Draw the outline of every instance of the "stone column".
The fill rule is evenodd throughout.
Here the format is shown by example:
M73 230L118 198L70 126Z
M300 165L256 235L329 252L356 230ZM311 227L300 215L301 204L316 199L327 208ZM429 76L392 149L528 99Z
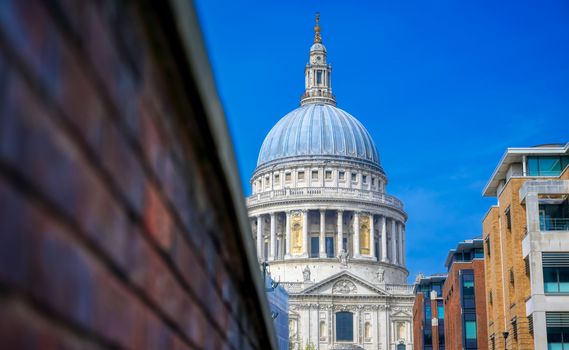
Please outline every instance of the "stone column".
M529 192L526 196L526 212L527 232L530 233L540 232L541 228L540 226L539 213L539 206L538 197L537 193Z
M270 216L270 236L269 251L269 255L268 260L271 261L275 260L276 244L276 227L275 213L271 211Z
M325 249L325 214L326 210L322 209L320 211L320 224L319 253L319 257L321 258L325 258L327 257Z
M376 261L375 254L375 236L374 215L372 214L370 214L370 255L374 261L375 259Z
M359 214L358 212L354 212L353 231L354 229L353 244L354 251L353 254L354 258L361 256L360 255L360 235L359 218Z
M307 257L308 255L308 249L307 251L308 245L308 210L302 210L303 224L303 229L302 252L302 256Z
M402 265L404 266L406 265L406 261L405 252L406 252L405 247L405 243L406 239L405 236L405 227L402 223Z
M387 256L387 238L386 221L386 217L382 215L381 218L381 239L382 243L381 254L381 260L382 262L386 262L388 261Z
M391 228L391 263L396 263L397 255L396 233L396 222L395 220L391 220L392 223Z
M260 261L263 261L263 237L262 228L263 226L262 215L258 215L257 218L257 249L258 257Z
M291 237L290 222L290 218L291 214L290 211L286 211L285 231L286 246L285 257L286 258L290 258L291 244Z
M403 265L403 254L402 235L402 229L403 225L400 221L398 224L398 263L399 265Z
M337 244L336 253L337 257L342 251L343 247L343 210L337 210Z

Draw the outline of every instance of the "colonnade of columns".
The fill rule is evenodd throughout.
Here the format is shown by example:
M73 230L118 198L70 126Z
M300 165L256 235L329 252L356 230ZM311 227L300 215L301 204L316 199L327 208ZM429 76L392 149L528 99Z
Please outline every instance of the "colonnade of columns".
M344 248L351 259L356 259L380 261L405 266L405 227L403 222L383 215L349 210L334 210L318 209L316 210L308 210L273 212L256 216L256 240L259 259L271 261L283 259L300 258L337 258ZM292 250L292 236L291 219L293 215L300 216L302 229L300 250ZM327 213L334 212L336 217L335 224L335 230L330 231L330 224L325 221L331 217ZM310 226L315 227L318 222L318 230L310 230ZM351 221L351 225L345 225L346 218ZM277 233L277 220L281 223ZM265 224L269 225L268 233L265 228ZM319 215L319 221L315 220ZM309 215L313 213L317 215Z

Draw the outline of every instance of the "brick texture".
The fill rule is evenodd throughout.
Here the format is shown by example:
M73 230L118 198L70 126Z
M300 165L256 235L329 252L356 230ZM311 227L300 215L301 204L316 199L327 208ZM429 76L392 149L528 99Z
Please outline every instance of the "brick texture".
M426 294L422 292L418 292L416 295L413 307L413 337L414 339L413 350L423 350L425 346L424 341L424 333L425 329L429 325L425 325L425 321L430 321L425 319L425 307L426 303L429 303L431 307L431 318L432 342L431 346L433 350L439 350L441 347L439 336L439 327L442 327L437 323L433 323L434 318L440 321L438 310L438 306L437 302L442 300L439 295L435 299L431 299L430 293Z
M477 349L482 350L488 349L487 321L486 312L486 297L485 284L484 261L476 259L469 262L455 262L452 264L443 288L443 296L445 311L445 332L446 348L451 349L463 349L463 333L461 285L459 275L460 271L466 269L473 270L474 276L475 309L476 315L477 337Z
M530 282L525 270L521 244L526 231L526 220L525 207L520 204L519 197L519 189L527 179L511 178L499 196L499 205L492 207L483 222L484 237L490 241L490 251L485 244L487 295L492 294L492 303L488 302L488 331L489 337L495 336L496 349L504 348L504 340L501 333L507 330L510 335L507 339L507 348L513 350L522 350L533 349L533 338L529 330L529 324L525 312L525 301L530 294ZM506 214L506 208L510 208L511 225L508 229ZM512 320L516 320L518 336L514 336Z
M417 293L414 303L413 308L413 337L414 341L413 350L423 350L423 336L424 314L424 303L430 300L426 299L423 293Z
M204 115L186 67L180 65L179 50L167 19L168 6L148 1L56 1L8 0L0 3L0 243L0 344L7 349L269 349L270 344L246 262L235 223L235 210L227 199L227 184L211 148L210 132L203 124Z

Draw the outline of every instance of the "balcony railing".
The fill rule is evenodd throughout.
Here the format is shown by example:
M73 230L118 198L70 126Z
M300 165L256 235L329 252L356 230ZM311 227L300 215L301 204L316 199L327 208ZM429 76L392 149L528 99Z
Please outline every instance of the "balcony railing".
M543 231L569 231L569 218L549 218L545 219L541 218L540 221L540 230Z
M280 201L288 199L307 199L332 197L340 199L357 199L377 202L391 206L400 209L404 208L402 202L398 199L387 194L373 191L349 188L329 187L308 187L304 188L289 188L262 192L251 196L247 198L247 204L250 206L276 201Z

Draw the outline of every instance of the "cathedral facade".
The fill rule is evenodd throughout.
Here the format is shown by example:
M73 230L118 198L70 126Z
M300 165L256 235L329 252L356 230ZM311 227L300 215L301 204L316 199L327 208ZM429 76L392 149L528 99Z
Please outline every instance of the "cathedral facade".
M283 117L270 131L262 144L256 168L251 179L252 193L246 200L260 262L267 262L271 276L285 287L289 294L289 324L291 348L304 350L307 346L316 349L386 349L397 350L412 349L412 324L413 286L407 284L408 271L405 266L405 224L407 217L401 201L385 192L388 179L382 166L374 141L367 130L355 117L337 107L331 84L331 65L327 63L327 53L321 37L317 18L314 42L310 49L309 61L305 68L305 91L301 98L300 106Z

